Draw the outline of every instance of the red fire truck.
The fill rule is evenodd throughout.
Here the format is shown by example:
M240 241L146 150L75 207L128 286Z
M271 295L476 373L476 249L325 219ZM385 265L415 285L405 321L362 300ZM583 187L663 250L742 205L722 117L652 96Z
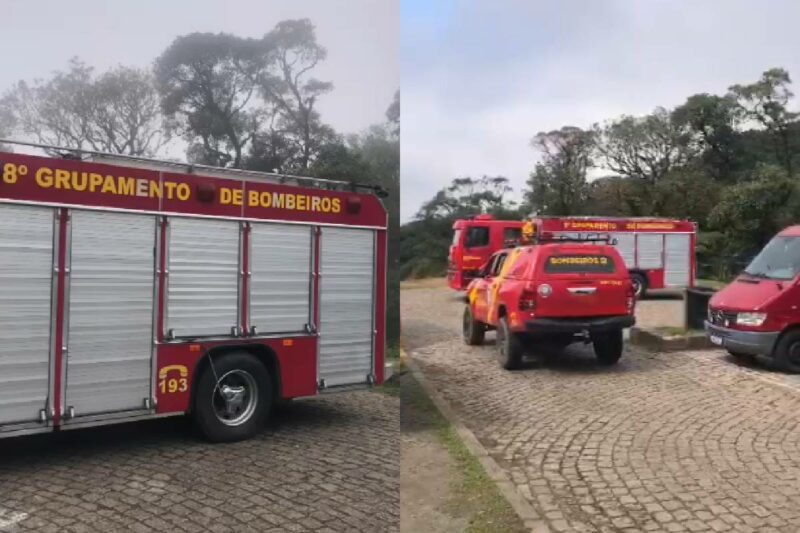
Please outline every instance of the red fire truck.
M387 217L377 190L329 180L225 169L61 149L64 158L0 152L0 437L191 413L209 440L226 441L247 438L259 430L273 402L352 387L379 384L383 382Z
M607 235L612 238L629 271L638 298L643 296L648 289L691 287L695 284L695 254L697 225L692 221L657 218L559 217L537 217L532 220L539 231L558 237L580 240ZM492 253L508 245L507 241L518 237L524 223L517 221L496 221L486 214L473 219L459 220L454 223L455 236L450 251L450 260L448 272L448 283L454 289L463 290Z

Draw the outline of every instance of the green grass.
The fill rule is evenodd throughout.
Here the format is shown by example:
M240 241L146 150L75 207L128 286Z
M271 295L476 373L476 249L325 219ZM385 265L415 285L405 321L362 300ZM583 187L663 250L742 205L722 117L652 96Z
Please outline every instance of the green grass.
M425 426L433 431L452 458L456 468L456 475L452 476L452 490L446 509L451 515L468 517L468 526L465 531L472 533L483 533L506 532L513 533L526 531L519 517L484 470L477 458L471 453L460 438L457 432L441 414L413 376L408 375L404 381L403 402L408 401L418 418L424 418Z
M729 283L717 280L707 279L696 279L695 286L703 286L708 287L719 290Z

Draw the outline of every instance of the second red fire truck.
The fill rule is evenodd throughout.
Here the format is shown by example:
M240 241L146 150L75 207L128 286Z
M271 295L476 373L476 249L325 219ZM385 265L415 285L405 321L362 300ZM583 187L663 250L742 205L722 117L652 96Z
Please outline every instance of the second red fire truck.
M694 287L695 273L696 224L692 221L656 218L559 217L538 217L531 220L539 230L554 236L580 240L606 235L612 239L629 272L637 297L641 297L650 289ZM470 219L457 220L454 224L454 238L449 251L448 284L453 289L464 290L493 252L512 244L519 239L524 222L520 221L498 220L489 215L480 215Z
M0 437L191 413L208 438L219 442L247 438L259 430L274 401L318 394L348 387L383 383L387 214L375 191L343 182L179 164L51 148L70 156L62 158L0 152Z

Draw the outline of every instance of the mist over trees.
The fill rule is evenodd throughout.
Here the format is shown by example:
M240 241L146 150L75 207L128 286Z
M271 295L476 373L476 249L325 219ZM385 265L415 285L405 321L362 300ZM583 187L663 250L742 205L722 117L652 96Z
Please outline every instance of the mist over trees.
M335 89L331 81L317 79L317 67L326 60L327 51L317 40L314 26L309 19L283 20L260 38L247 38L225 33L195 33L179 36L153 61L152 70L120 66L101 73L77 58L45 80L19 81L0 97L0 136L57 146L147 157L167 157L184 141L186 161L224 167L315 176L379 186L390 192L384 202L389 213L389 256L388 340L395 343L399 337L398 257L399 251L399 167L400 91L388 102L385 119L360 133L342 134L324 122L318 110L319 101Z
M452 235L450 228L454 219L481 213L501 213L508 218L521 218L535 214L561 216L576 215L673 217L690 219L699 223L698 262L703 276L726 278L740 270L751 256L781 228L800 217L800 115L796 110L789 72L781 68L771 68L751 83L731 85L725 94L696 93L671 110L660 106L645 116L618 116L584 129L571 125L534 134L530 143L540 158L526 183L521 206L507 202L508 193L500 204L483 205L470 198L460 199L447 191L464 178L458 178L423 205L412 222L402 228L401 270L406 276L443 274L446 268L446 252Z

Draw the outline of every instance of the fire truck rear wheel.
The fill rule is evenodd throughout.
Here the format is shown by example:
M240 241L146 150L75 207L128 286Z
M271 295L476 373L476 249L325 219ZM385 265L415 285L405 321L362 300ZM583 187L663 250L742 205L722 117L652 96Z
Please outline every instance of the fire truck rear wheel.
M524 345L520 335L510 330L507 321L505 317L501 317L498 322L496 338L496 351L498 361L503 368L507 370L513 370L518 369L521 365L524 352Z
M598 362L602 365L609 366L616 364L621 357L623 350L623 337L622 330L615 330L595 335L592 339L594 351Z
M646 277L640 273L632 273L630 276L634 291L634 294L637 299L641 299L645 296L647 291L648 285Z
M486 329L485 324L475 320L472 313L471 307L467 305L464 310L462 330L464 342L468 345L480 345L484 342Z
M246 439L258 433L263 427L272 405L273 394L270 374L264 365L254 356L246 352L232 352L213 359L213 368L209 365L200 375L195 395L193 414L196 422L203 434L212 442L230 442Z

